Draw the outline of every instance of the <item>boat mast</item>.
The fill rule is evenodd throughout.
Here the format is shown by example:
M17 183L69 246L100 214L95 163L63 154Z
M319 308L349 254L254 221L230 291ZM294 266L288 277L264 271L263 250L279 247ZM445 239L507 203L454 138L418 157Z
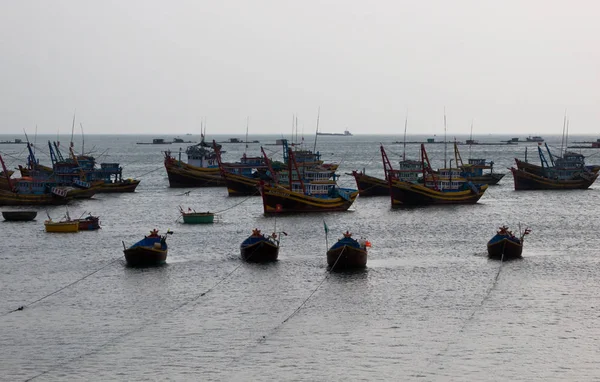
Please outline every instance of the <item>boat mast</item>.
M80 123L80 126L82 134L82 150L81 154L83 157L84 153L84 135L82 123Z
M471 159L471 152L473 140L472 136L473 126L473 121L472 119L470 132L469 145L469 154L468 159Z
M249 121L249 116L247 116L247 121L246 132L245 147L244 156L246 153L246 151L248 147L248 137Z
M317 152L316 151L316 147L318 134L319 128L320 110L320 105L318 109L318 114L316 124L316 129L314 145L313 149L313 153Z
M10 190L12 191L14 190L12 184L12 182L7 169L4 161L1 155L0 156L0 162L2 166L3 172L7 180Z
M446 135L447 137L447 131L446 118L445 107L444 109L444 168L448 167L447 166L447 140Z
M567 151L568 147L568 143L569 127L569 119L567 119L566 129L565 144L565 154Z
M404 130L403 145L403 161L407 160L406 159L405 155L406 147L406 141L407 123L407 114L406 114Z
M75 114L75 111L74 114L72 124L72 131L70 143L70 144L71 149L74 145L73 139L74 133Z
M566 109L565 111L563 123L563 127L561 141L560 156L564 155L563 154L563 147L565 135L565 130L567 122L567 118Z

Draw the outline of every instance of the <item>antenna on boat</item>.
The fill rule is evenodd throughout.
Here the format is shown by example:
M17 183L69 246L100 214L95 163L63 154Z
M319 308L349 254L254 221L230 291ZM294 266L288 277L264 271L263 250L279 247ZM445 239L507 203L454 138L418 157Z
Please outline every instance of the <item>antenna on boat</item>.
M566 128L565 145L565 153L567 152L568 146L569 127L569 119L567 119Z
M447 166L446 164L447 162L447 140L446 136L447 134L446 115L445 106L444 109L444 168L448 167Z
M297 145L298 143L298 119L296 115L295 124L295 141Z
M408 109L406 114L405 121L404 131L403 144L403 161L407 160L406 159L405 153L406 149L406 139L407 125L408 113Z
M82 123L80 123L80 126L82 134L82 150L81 155L84 155L84 135Z
M73 141L74 131L74 126L76 113L74 111L74 114L72 124L72 131L70 143L70 147L73 147L74 145Z
M245 149L244 154L246 154L246 151L248 147L248 135L249 121L249 117L248 115L247 120L246 132Z
M567 112L565 108L565 111L563 123L563 128L561 140L560 156L563 156L563 149L565 134L565 130L567 122Z
M469 160L471 157L471 152L473 140L472 132L473 130L473 119L472 119L470 131L469 146Z
M35 155L35 147L37 139L37 134L38 126L36 123L35 135L34 133L34 139L33 152Z
M318 112L316 126L316 131L314 145L313 149L313 153L316 152L316 147L318 134L319 128L320 111L320 107L319 105Z

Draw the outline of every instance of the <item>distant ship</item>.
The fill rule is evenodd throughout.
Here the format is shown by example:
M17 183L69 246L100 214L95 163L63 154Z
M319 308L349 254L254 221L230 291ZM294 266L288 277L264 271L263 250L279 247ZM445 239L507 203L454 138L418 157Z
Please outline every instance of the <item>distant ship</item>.
M333 133L317 132L317 135L328 136L352 136L352 134L347 130L345 130L344 133Z
M538 136L530 136L526 138L527 143L528 142L544 142L544 139L542 137Z

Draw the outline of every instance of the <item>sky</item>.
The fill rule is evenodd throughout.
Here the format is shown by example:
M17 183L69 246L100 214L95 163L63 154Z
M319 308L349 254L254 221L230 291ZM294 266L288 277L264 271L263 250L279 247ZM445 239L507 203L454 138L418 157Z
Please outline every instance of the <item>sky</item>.
M600 1L512 0L495 1L479 0L366 1L362 0L197 0L191 1L123 0L6 0L0 2L0 134L31 132L50 134L70 132L73 114L88 134L199 134L202 119L206 121L207 134L245 134L247 121L250 134L288 134L296 114L299 130L307 134L315 133L318 115L320 132L341 132L347 129L356 134L402 134L406 117L408 134L443 134L445 113L448 134L468 134L473 123L473 134L561 134L566 111L571 134L600 134Z

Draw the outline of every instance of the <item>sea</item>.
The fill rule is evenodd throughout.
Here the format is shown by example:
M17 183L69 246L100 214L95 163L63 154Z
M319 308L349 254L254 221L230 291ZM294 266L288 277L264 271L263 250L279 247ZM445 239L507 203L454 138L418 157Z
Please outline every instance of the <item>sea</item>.
M498 145L458 145L461 157L493 160L495 172L508 173L497 186L490 186L477 204L391 209L389 197L358 198L349 211L265 217L260 196L229 198L225 188L170 189L163 161L165 149L176 154L190 144L138 145L156 138L172 140L174 136L86 135L84 150L103 162L120 162L125 177L142 180L135 193L100 195L64 206L39 208L36 221L19 223L0 221L0 275L0 381L111 381L543 381L569 381L600 380L598 354L600 347L600 183L582 191L515 191L509 168L517 157L539 164L538 143L500 144L513 136L491 135L473 136L477 140ZM383 177L381 143L392 161L419 157L420 142L430 138L443 142L443 136L408 135L405 146L401 134L304 137L304 147L321 152L323 161L339 163L339 185L355 188L352 169ZM372 242L366 270L329 273L325 252L346 230ZM170 231L167 265L153 268L127 268L122 250L155 229ZM278 262L264 265L243 263L238 246L256 227L267 233L284 230ZM487 259L486 244L502 224L516 231L532 228L525 240L522 260L502 262ZM249 136L250 143L223 143L224 161L236 161L244 154L259 155L261 146L276 159L282 158L282 146L275 146L276 139L286 138L301 142L302 138L273 135ZM68 213L73 218L91 213L100 216L101 230L68 234L45 233L43 221L49 216L58 220ZM184 225L179 218L179 207L218 213L213 225ZM0 152L10 169L26 162L26 146L0 143ZM455 157L452 144L426 144L428 156L435 168ZM36 155L42 164L50 164L46 141L56 136L36 136ZM600 149L571 149L585 154L587 164L600 164ZM553 153L560 154L562 136L544 136ZM568 142L597 140L595 136L570 136ZM208 136L208 140L227 141L232 135ZM187 135L180 138L197 142L200 135ZM81 137L75 139L74 148L81 152ZM60 147L67 149L69 137L61 139ZM2 134L0 141L20 138Z

